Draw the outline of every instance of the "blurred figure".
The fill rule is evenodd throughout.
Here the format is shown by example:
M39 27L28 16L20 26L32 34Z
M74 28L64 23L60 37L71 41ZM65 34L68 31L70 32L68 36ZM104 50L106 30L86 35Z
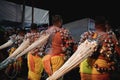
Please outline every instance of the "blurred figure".
M17 75L21 73L21 69L23 61L22 57L19 57L16 61L16 62L9 64L5 71L6 75L10 78L16 78ZM23 41L25 33L25 30L21 29L18 31L18 34L16 34L16 38L14 35L15 41L16 40L8 51L9 55L10 56L20 45ZM13 38L12 36L10 37ZM14 39L13 39L13 40L14 40Z
M52 17L52 23L53 25L48 28L46 32L51 33L53 34L51 36L48 43L50 44L50 47L48 51L44 57L43 58L43 65L45 70L49 76L50 76L64 64L65 60L66 51L68 47L72 44L74 44L74 42L67 29L62 28L62 23L63 21L60 15L56 15Z
M80 43L84 42L87 39L97 39L99 36L99 43L100 41L99 47L98 47L96 52L94 52L92 56L89 57L81 63L80 64L80 72L81 80L110 80L111 76L110 74L116 70L117 69L116 64L119 64L116 61L116 57L114 56L120 56L120 49L118 45L118 42L115 35L112 32L108 32L108 27L107 30L105 26L106 24L106 19L104 17L100 16L98 17L96 17L95 22L95 30L96 28L95 32L86 32L81 35Z
M35 23L31 24L31 32L26 34L24 38L23 36L23 40L22 38L23 41L15 51L13 50L15 49L12 49L13 53L6 59L0 63L0 69L2 69L6 66L14 62L15 61L16 61L23 55L27 53L28 53L27 59L28 63L28 79L31 80L35 80L33 79L37 80L40 80L42 71L43 71L42 62L41 56L37 53L39 53L39 48L41 47L37 46L32 46L32 48L30 47L36 40L38 40L39 37L40 39L40 32L36 31L38 30L37 28L37 24L33 24ZM15 40L16 42L16 37L12 36L10 41L8 41L7 45L11 45ZM42 41L42 44L44 44L44 41ZM7 46L4 46L0 48L6 47ZM20 42L19 39L18 42ZM31 48L29 49L28 49L29 47ZM41 42L40 40L39 42ZM37 44L39 44L38 42ZM27 49L27 52L26 50Z
M43 70L42 59L42 58L39 54L40 52L39 47L36 48L30 51L29 52L27 56L28 71L28 80L40 80L42 75ZM25 37L25 39L29 39L30 40L30 44L28 45L30 45L36 41L40 36L40 32L38 32L38 29L37 24L33 24L35 23L31 24L31 28L30 33L27 33Z
M119 77L120 71L119 67L120 69L120 59L119 55L117 55L113 56L117 59L115 59L117 64L115 65L117 69L112 72L111 72L110 76L110 80L120 80L120 75ZM120 47L120 45L119 38L120 34L114 31L114 33L111 26L107 20L106 27L107 32L113 34L116 38L118 42L118 46Z

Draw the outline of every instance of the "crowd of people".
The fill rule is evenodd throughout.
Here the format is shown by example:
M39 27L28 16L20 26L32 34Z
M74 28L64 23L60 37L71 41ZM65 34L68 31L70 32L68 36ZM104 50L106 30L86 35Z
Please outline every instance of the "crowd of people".
M2 58L0 61L0 71L6 73L5 75L7 76L12 76L11 74L17 74L11 79L17 80L18 75L19 74L23 76L19 76L22 77L26 75L25 79L26 80L44 80L53 75L53 73L57 71L68 60L74 53L78 48L78 46L85 42L85 40L98 40L98 45L96 50L93 54L82 61L78 66L73 68L73 69L56 80L107 80L120 80L119 73L120 75L120 44L119 42L120 40L112 30L105 17L101 16L95 18L95 31L87 31L82 34L79 35L81 35L79 43L75 42L74 37L70 34L69 30L62 27L63 21L62 17L59 15L54 15L52 18L52 25L47 28L46 30L38 31L38 27L37 24L31 24L31 27L30 32L25 32L25 30L20 29L18 33L12 34L8 36L4 36L5 40L0 46L0 51L8 49L9 49L7 54L7 52L2 53L2 55L6 55L3 60ZM3 78L2 75L0 78ZM6 80L10 78L12 77L9 77ZM24 75L21 74L26 74Z

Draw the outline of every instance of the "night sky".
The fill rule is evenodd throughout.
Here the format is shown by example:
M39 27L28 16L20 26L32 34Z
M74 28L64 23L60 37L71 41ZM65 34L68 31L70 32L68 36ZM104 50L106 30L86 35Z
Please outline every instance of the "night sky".
M110 2L104 2L100 1L94 2L90 1L74 0L6 0L9 1L14 2L18 4L23 4L23 1L25 1L25 4L31 6L37 7L38 8L45 9L50 11L50 18L51 20L51 16L57 14L61 15L63 19L63 22L64 24L69 22L77 20L88 17L92 18L96 17L91 15L101 15L105 16L108 21L109 21L111 25L116 27L117 25L117 27L120 26L120 16L118 12L119 12L118 8L120 7L116 5L113 6L114 2L113 4L113 1L111 6Z

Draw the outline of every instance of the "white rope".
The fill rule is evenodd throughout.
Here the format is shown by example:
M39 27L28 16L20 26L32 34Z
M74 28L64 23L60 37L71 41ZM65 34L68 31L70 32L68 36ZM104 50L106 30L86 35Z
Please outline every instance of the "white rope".
M66 60L66 63L60 68L55 72L52 74L54 75L52 75L45 80L56 80L66 73L74 68L78 65L85 59L89 56L94 52L96 47L97 47L97 42L95 41L91 41L93 42L86 40L85 42L80 45L76 51L70 58L70 60L69 58L67 62Z

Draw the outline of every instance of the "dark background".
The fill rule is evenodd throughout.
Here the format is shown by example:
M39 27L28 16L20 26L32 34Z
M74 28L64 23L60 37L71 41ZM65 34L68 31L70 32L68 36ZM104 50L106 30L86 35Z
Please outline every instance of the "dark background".
M112 26L116 27L120 26L120 22L119 22L120 17L119 12L119 4L116 3L118 2L106 1L107 2L103 1L93 1L89 0L91 1L75 0L6 0L8 1L18 3L16 4L21 4L25 3L26 5L33 6L38 8L45 9L50 11L50 23L51 21L51 15L53 15L57 14L62 15L64 21L62 22L65 23L66 23L77 20L88 17L93 18L96 16L101 15L106 17ZM93 15L95 16L92 16Z

